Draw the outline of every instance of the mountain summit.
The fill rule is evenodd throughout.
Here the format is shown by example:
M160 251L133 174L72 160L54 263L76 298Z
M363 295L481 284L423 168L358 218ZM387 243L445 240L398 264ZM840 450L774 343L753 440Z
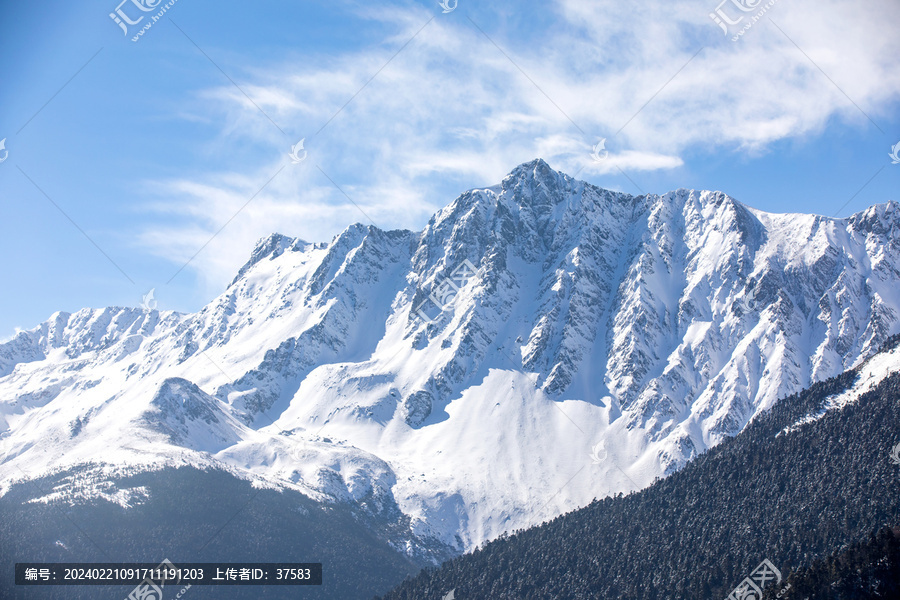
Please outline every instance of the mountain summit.
M895 202L874 206L847 219L756 211L719 192L688 190L634 197L578 181L537 160L516 167L498 186L469 190L434 215L421 233L352 225L328 243L311 243L277 234L261 240L226 291L195 315L128 308L87 309L60 314L0 346L0 492L17 478L90 463L100 479L117 470L183 464L223 466L262 484L294 488L316 499L366 504L374 515L397 508L409 518L409 540L436 540L462 552L511 529L529 526L612 493L642 488L741 429L780 398L842 372L875 352L900 326L900 209ZM105 492L74 482L55 497Z

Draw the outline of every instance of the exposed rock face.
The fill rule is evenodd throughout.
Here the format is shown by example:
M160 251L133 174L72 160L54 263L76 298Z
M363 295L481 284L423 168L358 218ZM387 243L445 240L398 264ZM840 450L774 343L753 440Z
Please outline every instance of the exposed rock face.
M780 398L840 372L873 353L900 325L900 207L895 203L874 206L847 219L761 213L717 192L686 190L636 197L578 182L538 160L517 167L499 186L466 192L436 214L421 233L353 225L329 243L313 244L276 234L261 241L226 292L194 315L116 307L62 314L0 346L0 425L6 457L0 476L12 477L16 466L38 469L93 457L85 441L119 449L146 442L139 453L108 454L125 463L169 459L189 448L195 461L222 461L237 470L341 501L356 501L359 489L410 516L415 534L467 549L506 530L533 524L601 496L648 484L741 428ZM574 476L601 438L610 450L604 477Z

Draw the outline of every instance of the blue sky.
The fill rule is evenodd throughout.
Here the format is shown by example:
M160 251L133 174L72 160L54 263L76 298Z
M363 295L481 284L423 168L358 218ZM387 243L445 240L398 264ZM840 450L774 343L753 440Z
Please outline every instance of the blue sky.
M603 187L634 193L661 193L682 187L722 190L750 206L769 211L847 216L872 204L899 199L900 169L887 155L900 140L900 4L892 0L873 1L862 7L839 1L778 0L735 42L730 38L766 6L758 0L726 1L621 2L566 0L485 3L462 0L447 14L435 2L255 2L179 0L134 43L131 38L166 4L157 0L89 1L78 3L0 3L0 134L9 153L0 165L0 251L4 255L0 301L0 339L35 326L56 311L113 305L137 306L151 287L161 309L195 311L223 290L259 238L273 231L324 242L352 223L373 221L378 227L421 229L432 213L468 188L494 184L518 164L541 156L556 168ZM109 16L118 7L132 20L145 16L125 34ZM708 16L717 9L739 23L726 34ZM287 154L302 137L307 159L295 165ZM603 138L609 155L600 162L591 159L592 147Z

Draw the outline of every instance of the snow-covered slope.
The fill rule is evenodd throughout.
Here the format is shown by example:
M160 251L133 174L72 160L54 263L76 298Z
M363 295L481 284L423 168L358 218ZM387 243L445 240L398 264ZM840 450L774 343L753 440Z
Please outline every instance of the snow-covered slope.
M499 186L468 191L433 216L422 233L353 225L329 243L310 243L276 234L261 241L228 290L195 315L117 308L54 314L48 321L0 346L0 484L88 461L104 465L155 468L163 464L220 464L270 485L290 486L317 498L351 502L370 496L398 506L412 518L413 533L465 550L511 529L535 524L611 493L644 487L743 427L779 398L843 371L872 354L900 325L900 205L876 205L847 219L756 212L719 192L686 190L636 197L580 183L537 160L517 167Z
M856 367L856 380L847 390L829 397L825 401L823 407L815 413L806 415L790 426L781 431L778 435L788 434L809 423L818 421L830 412L843 409L847 406L855 403L865 394L875 389L883 381L891 375L900 372L900 344L892 348L886 349L865 360Z

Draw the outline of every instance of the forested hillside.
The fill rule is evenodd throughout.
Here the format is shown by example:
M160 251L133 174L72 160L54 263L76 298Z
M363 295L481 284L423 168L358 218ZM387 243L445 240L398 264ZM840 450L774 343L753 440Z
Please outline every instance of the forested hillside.
M453 589L457 599L526 600L628 598L643 600L724 598L766 558L784 573L802 568L883 527L900 523L900 468L890 460L891 449L900 441L900 373L894 372L855 402L795 428L802 418L820 413L829 397L849 389L858 379L859 367L780 401L739 435L720 444L677 473L636 494L606 498L544 524L494 542L407 581L383 598L389 600L439 598ZM893 336L882 351L897 348L898 336Z
M323 563L323 586L271 586L193 586L185 596L194 600L230 600L285 599L348 600L368 598L379 590L386 590L422 566L382 540L396 534L389 526L345 505L320 503L291 490L262 489L227 472L186 467L98 480L106 489L125 490L104 500L60 501L47 495L76 479L93 479L94 474L70 471L15 485L0 501L0 595L1 599L122 600L135 586L17 586L13 584L14 562L144 562L157 564L167 558L175 564L186 562L315 562ZM402 515L398 513L394 529L403 529Z
M871 535L866 541L853 544L847 549L789 575L783 585L789 589L780 596L780 600L884 600L900 598L900 527L886 527ZM764 594L764 600L776 599L776 592L773 586Z

